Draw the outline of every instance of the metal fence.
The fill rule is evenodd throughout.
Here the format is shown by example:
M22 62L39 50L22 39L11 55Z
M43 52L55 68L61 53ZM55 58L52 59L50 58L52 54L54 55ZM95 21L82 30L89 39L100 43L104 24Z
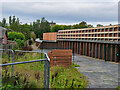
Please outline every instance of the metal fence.
M43 86L42 85L44 86L39 88L49 88L49 78L50 74L49 76L50 70L50 60L47 54L48 53L43 52L45 53L38 51L24 51L18 50L4 49L0 49L0 50L2 53L2 64L0 64L0 67L3 67L2 71L3 70L4 70L8 71L11 77L17 75L17 73L18 73L24 76L23 74L26 74L29 79L32 78L32 79L36 79L37 83L42 82L39 84L43 84L39 86ZM30 70L28 69L29 67L30 69ZM5 83L7 83L6 81ZM5 76L6 78L6 75ZM36 78L33 78L34 77Z

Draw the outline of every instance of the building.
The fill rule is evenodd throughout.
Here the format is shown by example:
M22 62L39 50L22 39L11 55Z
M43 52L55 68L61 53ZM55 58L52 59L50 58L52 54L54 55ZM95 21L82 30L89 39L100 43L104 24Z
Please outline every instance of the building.
M96 42L100 42L105 43L103 42L107 43L105 42L113 43L117 43L119 42L120 44L120 31L118 25L113 25L115 26L106 26L102 27L90 28L78 29L64 30L59 30L57 35L57 39L60 40L74 40L81 41Z
M56 23L55 23L53 21L49 23L51 27L52 26L56 25Z
M7 44L8 43L7 38L7 29L2 27L0 27L0 44Z
M72 49L73 53L76 53L82 55L91 57L96 58L98 58L106 61L119 62L120 60L120 26L118 25L114 25L110 26L106 26L91 28L77 29L63 30L59 30L56 36L57 36L57 39L55 43L51 43L57 47L55 48L68 49ZM49 47L49 43L48 46L46 43L47 47ZM48 34L50 34L49 32ZM46 36L47 38L47 35Z

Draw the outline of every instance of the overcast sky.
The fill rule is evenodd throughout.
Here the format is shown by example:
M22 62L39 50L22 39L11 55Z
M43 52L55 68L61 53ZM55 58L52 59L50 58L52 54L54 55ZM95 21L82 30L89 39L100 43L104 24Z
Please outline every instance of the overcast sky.
M6 0L2 0L0 3L0 10L1 16L0 14L0 19L1 21L3 17L7 18L8 21L9 16L13 16L14 15L19 18L21 22L25 23L29 23L35 21L36 19L40 19L43 17L44 17L49 21L53 21L57 23L58 24L73 24L78 23L82 21L85 21L89 23L89 24L93 24L94 26L99 23L104 25L111 24L117 24L118 22L118 1L120 0L28 0L24 1L24 0L19 1L15 0L9 0L9 2Z

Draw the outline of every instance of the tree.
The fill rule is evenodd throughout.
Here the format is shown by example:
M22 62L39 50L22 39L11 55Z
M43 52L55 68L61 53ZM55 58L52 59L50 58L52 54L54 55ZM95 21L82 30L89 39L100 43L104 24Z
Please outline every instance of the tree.
M53 27L52 25L51 32L58 32L58 30L64 30L64 27L61 25L54 25Z
M0 22L0 26L2 26L2 22Z
M26 23L27 24L19 25L19 32L23 33L25 36L26 41L27 40L30 39L30 35L31 31L30 33L31 26Z
M88 27L86 22L85 21L81 21L83 22L79 23L79 27L82 28L87 28Z
M14 17L16 16L13 16L12 23L15 23L16 18Z
M6 20L7 19L3 18L2 23L2 27L4 27L8 24L6 24Z
M43 17L41 20L41 22L38 18L36 22L33 22L32 31L34 31L36 35L36 37L42 39L43 37L43 33L48 32L50 32L50 25L48 21Z
M33 40L35 41L36 37L35 33L33 32L31 32L31 35L30 35Z
M9 16L9 25L11 25L12 21L11 20L11 16Z
M12 20L10 15L9 19L10 29L11 29L17 32L19 31L19 23L18 25L19 21L19 19L18 17L16 21L16 17L14 15Z
M24 34L17 32L8 32L8 40L16 41L16 39L19 39L25 41L25 37Z
M89 24L88 27L89 28L93 28L93 25Z
M43 17L41 20L40 26L39 35L38 35L41 40L43 37L43 33L50 32L50 25L48 21Z
M98 24L97 23L97 27L102 27L104 25Z

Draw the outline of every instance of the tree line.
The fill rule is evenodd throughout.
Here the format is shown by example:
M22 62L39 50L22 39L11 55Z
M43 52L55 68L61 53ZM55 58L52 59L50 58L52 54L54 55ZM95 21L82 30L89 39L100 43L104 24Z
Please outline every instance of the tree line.
M40 19L36 19L38 20L31 22L33 23L27 24L28 23L22 24L22 22L20 22L19 18L14 17L16 16L11 17L13 16L9 16L9 21L7 24L6 19L7 18L3 18L1 22L0 20L0 26L4 27L8 29L8 32L11 31L23 33L25 36L25 40L30 40L32 37L35 41L35 38L39 38L42 39L43 37L43 33L50 32L58 32L58 30L74 29L87 28L91 28L94 26L90 24L87 24L87 22L83 21L78 24L70 25L58 25L50 26L50 24L44 17ZM103 26L104 25L98 24L97 23L97 27Z

